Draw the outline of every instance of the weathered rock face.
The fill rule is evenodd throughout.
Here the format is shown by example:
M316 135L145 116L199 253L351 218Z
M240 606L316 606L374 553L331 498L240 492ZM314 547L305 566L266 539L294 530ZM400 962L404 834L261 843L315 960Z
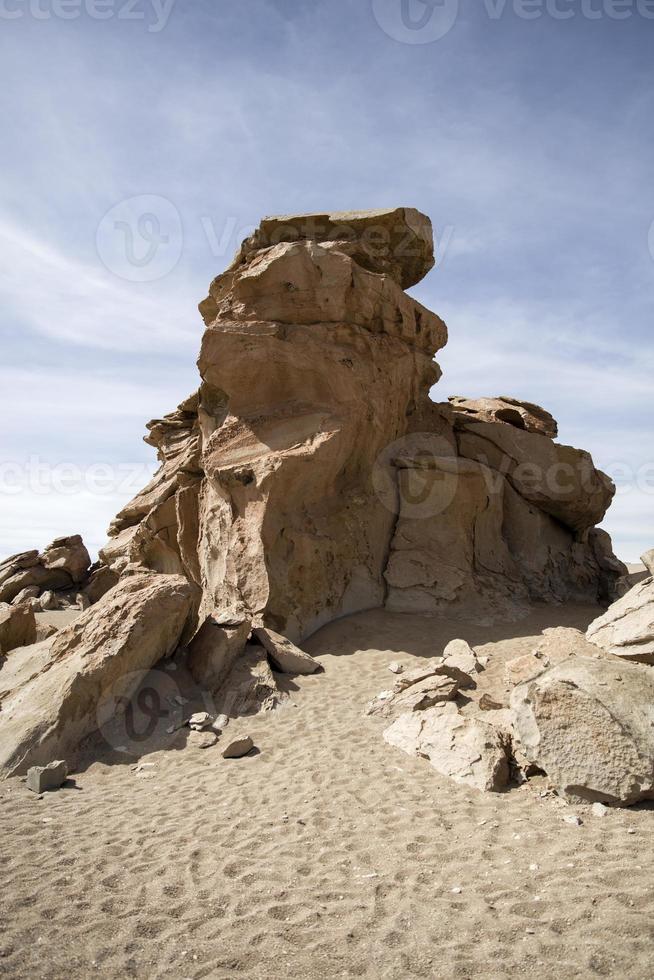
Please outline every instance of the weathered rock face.
M572 531L519 494L499 469L461 457L423 455L398 461L399 513L385 575L388 585L387 607L396 612L430 613L460 607L480 621L521 616L532 601L599 601L615 597L615 586L626 569L615 559L613 568L597 553L592 530L581 533ZM533 436L538 443L551 442L544 436Z
M267 628L256 628L253 634L267 652L268 657L275 669L282 673L304 675L313 674L323 670L321 664L286 638Z
M414 683L410 686L400 691L395 690L383 691L378 695L367 705L366 714L386 718L395 718L403 713L416 712L422 713L429 708L452 700L457 694L459 687L458 681L448 675L432 672L429 676Z
M508 661L505 665L505 673L510 686L516 686L530 681L551 667L572 657L605 658L604 652L584 638L584 634L578 629L559 627L545 630L540 641L532 652Z
M532 433L542 434L553 439L558 435L558 425L552 415L538 405L508 397L469 399L459 396L449 396L449 401L461 421L467 419L471 422L502 422Z
M109 529L110 540L100 552L101 560L119 574L131 562L166 574L182 574L192 583L199 586L198 547L198 503L202 474L200 463L200 432L198 418L198 399L197 392L181 403L177 410L164 418L150 422L145 441L156 448L161 466L154 478L115 518Z
M654 665L654 576L641 581L610 607L606 613L589 625L586 636L592 643L621 658Z
M440 774L451 778L456 782L485 791L499 791L507 785L509 778L509 739L497 728L477 718L462 717L459 713L455 704L449 703L411 714L402 714L383 734L384 740L410 755L425 757Z
M384 604L395 611L437 612L454 604L480 619L521 615L531 601L614 599L623 568L594 527L609 505L614 487L585 453L553 443L557 423L541 407L507 397L433 404L428 391L441 374L432 357L448 340L445 323L402 291L432 268L433 246L429 219L410 209L268 218L244 244L229 269L213 281L200 309L206 325L199 361L201 387L171 414L150 424L147 441L156 447L162 467L149 485L117 515L100 559L117 574L126 575L140 567L185 576L193 588L199 624L211 615L272 629L296 641L337 616Z
M36 625L34 613L31 607L26 605L18 605L14 606L7 603L0 603L0 655L6 654L18 647L33 644L36 640Z
M430 219L411 208L393 210L268 218L243 245L229 269L212 282L200 309L206 326L198 363L202 384L169 415L149 423L146 441L156 448L161 467L150 483L116 515L98 563L92 567L80 537L59 538L42 553L26 552L0 565L0 601L47 605L96 603L72 626L34 652L36 671L21 656L10 669L10 683L2 686L0 769L10 770L64 753L93 728L97 704L108 689L169 653L180 640L188 646L188 664L196 679L225 701L224 713L235 715L276 706L285 696L267 658L283 670L314 671L317 665L291 644L339 616L372 607L431 613L454 608L480 620L520 616L532 601L612 600L627 569L613 557L608 537L596 529L615 490L586 453L555 443L556 422L543 408L507 397L434 403L428 393L441 374L433 358L448 340L444 321L402 291L420 280L434 263ZM422 712L455 696L460 686L475 687L474 654L459 650L429 675L393 693L394 711ZM466 721L447 723L456 745L477 746L484 733ZM266 647L246 643L251 630Z
M348 255L305 242L278 245L257 254L239 275L228 273L212 284L212 298L218 313L205 334L199 364L205 388L226 393L229 415L204 441L203 462L206 478L200 520L200 560L206 596L214 607L227 608L236 615L247 611L258 621L296 639L341 614L384 603L384 566L394 516L376 494L370 478L376 462L388 444L407 432L409 415L417 411L438 373L431 359L447 337L443 323L404 294L392 279L363 270Z
M528 760L546 772L560 794L572 801L599 801L616 805L626 805L654 796L654 674L650 667L622 664L612 660L572 656L533 679L515 688L511 697L514 730L521 751Z
M104 701L111 699L113 712L121 697L128 698L143 677L143 672L175 650L191 612L192 600L191 589L186 579L178 576L144 573L127 578L51 640L41 646L36 673L26 664L12 675L14 684L3 696L0 717L0 773L7 774L22 773L31 765L45 764L54 757L67 757L76 750L81 739L96 730Z
M196 682L212 692L220 688L238 657L243 653L250 632L251 624L248 620L240 622L222 622L220 617L209 616L198 630L189 646L187 656L187 665Z
M229 718L233 718L274 710L288 698L288 694L281 689L269 664L265 650L259 645L247 644L242 655L236 658L230 671L217 694L215 702L218 712Z
M336 212L321 214L290 215L265 218L252 236L244 241L231 267L237 269L259 251L279 244L306 241L316 242L326 249L333 249L348 255L360 266L370 271L387 275L405 289L419 282L434 265L433 231L429 218L411 207L358 212Z
M558 444L533 432L518 429L514 426L501 423L463 421L455 416L459 451L462 456L480 462L506 477L511 486L525 500L553 517L572 531L582 533L602 520L615 493L615 486L606 475L595 469L590 455L580 450Z
M366 707L366 715L378 715L385 718L394 718L404 712L422 712L427 708L453 700L460 690L475 687L475 675L483 669L472 649L464 640L453 640L446 646L442 657L436 657L409 671L402 671L391 689L380 693Z
M56 538L41 554L35 550L12 556L0 564L0 602L12 602L25 588L37 588L39 593L48 590L70 590L84 581L91 563L88 553L79 535Z

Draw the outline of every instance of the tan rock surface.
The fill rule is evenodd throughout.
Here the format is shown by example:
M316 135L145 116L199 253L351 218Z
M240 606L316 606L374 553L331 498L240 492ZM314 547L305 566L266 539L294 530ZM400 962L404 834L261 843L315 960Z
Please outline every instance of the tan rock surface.
M17 605L10 605L6 603L0 603L0 655L5 655L16 648L29 645L36 641L36 625L34 612L31 607L23 604Z
M404 289L416 284L430 271L434 264L434 248L431 222L427 216L412 208L397 208L372 211L357 211L265 217L256 232L244 242L234 261L236 268L257 251L283 243L307 240L320 243L327 248L335 248L353 258L357 263L370 271L389 275Z
M448 670L439 658L427 663L423 666L407 672L397 679L392 690L383 691L367 704L365 712L368 715L378 715L385 718L394 718L404 712L422 711L433 706L454 699L461 685L461 670Z
M89 555L80 535L58 537L40 553L34 550L12 556L0 564L0 601L11 602L28 590L35 597L46 591L63 590L70 590L86 580L91 562Z
M475 652L466 641L458 638L449 642L443 652L443 663L441 668L443 672L447 673L458 681L461 688L475 687L475 676L483 670Z
M394 515L375 492L370 479L378 457L407 427L407 414L428 403L427 391L438 375L431 357L446 340L445 324L403 293L392 280L363 270L348 255L305 242L279 245L257 254L239 274L227 273L211 285L216 317L208 322L199 362L204 389L226 393L229 415L203 442L203 464L206 476L200 515L200 560L206 600L234 615L248 614L295 641L335 616L384 602L383 573Z
M189 644L186 661L188 667L195 680L210 691L217 691L222 685L238 657L243 654L252 625L248 619L243 622L222 622L218 614L213 616L208 616Z
M22 772L30 765L46 763L54 757L67 757L76 751L81 739L99 727L99 718L103 711L114 711L120 697L128 697L147 669L176 648L191 610L191 590L185 579L149 573L130 577L109 592L97 603L49 641L48 660L43 670L14 689L3 701L0 716L0 772L7 774Z
M267 654L261 646L249 643L242 654L236 658L231 670L216 694L215 700L216 710L230 719L274 710L288 699L288 695L280 686L268 663Z
M451 778L456 782L486 791L499 791L507 785L509 777L508 750L508 739L499 729L476 718L462 717L453 703L421 712L401 715L383 734L385 741L401 749L407 754L425 757L440 774Z
M90 557L80 535L58 537L47 547L40 557L40 561L47 570L62 570L68 573L72 582L76 584L84 580L91 564Z
M654 675L649 667L615 662L611 660L572 656L532 680L516 687L511 697L513 724L520 750L529 761L545 771L561 795L571 800L598 801L618 805L627 805L654 796Z
M478 461L504 475L521 496L558 520L573 531L581 532L602 521L615 493L615 487L610 478L595 468L591 456L583 451L559 444L532 432L520 430L509 424L465 421L460 427L458 442L461 455Z
M618 657L654 665L654 578L650 577L640 582L609 608L607 612L589 625L586 636L593 644Z
M267 628L254 628L254 634L266 651L269 657L273 662L274 667L283 673L296 674L312 674L323 670L321 664L283 636Z
M460 396L450 396L448 400L462 421L499 422L506 423L520 429L554 438L558 435L558 425L552 415L538 405L505 396L494 398L485 398L471 399Z
M600 658L604 653L591 643L587 641L583 633L576 629L561 627L560 628L546 629L535 648L529 653L508 661L505 665L505 671L510 685L515 686L532 680L549 668L573 656Z

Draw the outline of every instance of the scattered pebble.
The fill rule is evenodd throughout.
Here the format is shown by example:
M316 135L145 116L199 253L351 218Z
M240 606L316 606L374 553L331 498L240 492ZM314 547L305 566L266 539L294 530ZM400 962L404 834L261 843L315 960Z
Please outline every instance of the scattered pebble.
M192 729L188 736L187 745L201 749L206 749L215 745L218 741L218 737L216 733L210 730L202 730Z
M563 820L567 823L576 826L581 826L583 823L582 818L575 814L564 815Z
M206 712L198 712L191 715L187 723L191 730L200 731L211 726L214 718Z

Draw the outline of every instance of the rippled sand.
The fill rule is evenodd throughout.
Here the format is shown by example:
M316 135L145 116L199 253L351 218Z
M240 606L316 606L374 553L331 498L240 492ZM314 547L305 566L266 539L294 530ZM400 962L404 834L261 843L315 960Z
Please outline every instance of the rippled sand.
M450 638L462 636L491 656L486 683L501 688L501 661L532 649L534 636L552 624L585 626L598 612L590 607L547 608L521 623L492 629L377 612L361 614L325 628L304 645L323 662L325 673L288 682L293 705L271 714L232 722L216 747L204 750L187 746L185 731L171 737L171 750L152 752L140 762L155 764L135 771L133 756L109 751L74 774L74 784L39 800L16 778L0 784L1 858L0 975L30 978L314 978L571 977L650 978L654 972L652 948L654 812L647 808L611 812L604 818L593 817L586 806L573 809L585 822L578 828L561 820L571 810L545 791L543 779L501 795L483 795L439 777L425 761L410 758L382 741L384 722L361 714L366 702L393 681L386 664L395 659L408 665L439 652ZM250 731L260 752L240 760L222 760L219 747L229 736Z

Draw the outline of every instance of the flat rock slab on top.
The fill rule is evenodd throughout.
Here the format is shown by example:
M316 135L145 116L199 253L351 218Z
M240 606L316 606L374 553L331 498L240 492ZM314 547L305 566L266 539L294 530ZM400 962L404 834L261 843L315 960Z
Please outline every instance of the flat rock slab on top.
M416 209L400 207L391 209L274 216L264 218L252 236L244 241L235 261L236 266L254 251L281 243L305 240L328 244L339 241L339 251L347 251L357 262L370 271L390 275L405 289L421 281L434 265L433 231L430 219Z
M471 421L504 422L520 429L554 438L558 436L558 424L552 415L540 406L530 402L522 401L508 396L486 397L471 399L460 396L450 396L449 400L456 412L460 413Z

